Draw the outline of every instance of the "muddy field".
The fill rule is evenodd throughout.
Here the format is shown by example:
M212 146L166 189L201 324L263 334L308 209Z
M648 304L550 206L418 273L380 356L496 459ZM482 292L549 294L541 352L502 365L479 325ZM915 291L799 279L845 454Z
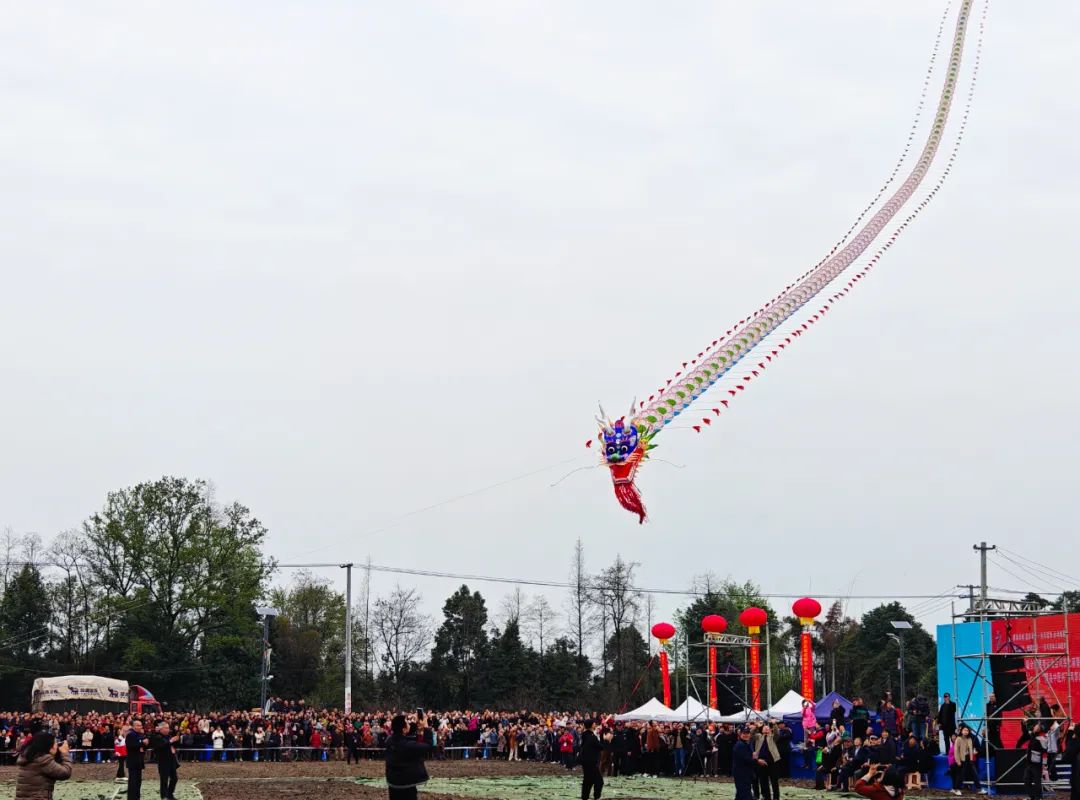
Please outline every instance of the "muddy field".
M348 765L343 761L270 763L266 762L182 762L179 773L181 782L266 778L383 778L385 766L383 760L365 760ZM557 765L495 760L465 760L441 761L434 760L426 762L431 777L455 778L459 777L536 776L565 774L565 769ZM72 780L109 781L113 779L116 769L115 764L88 764L76 763ZM17 770L12 767L0 767L0 781L14 780ZM158 780L156 767L150 764L144 774L144 783Z

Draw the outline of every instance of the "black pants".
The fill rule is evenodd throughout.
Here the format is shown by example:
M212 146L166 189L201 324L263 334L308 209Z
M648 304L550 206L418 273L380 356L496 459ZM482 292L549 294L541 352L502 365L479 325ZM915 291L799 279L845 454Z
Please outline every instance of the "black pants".
M389 800L418 800L417 787L404 788L388 788Z
M141 800L142 772L142 768L129 768L128 773L128 787L127 796L128 800Z
M752 788L753 778L748 776L740 776L735 778L735 800L753 800Z
M165 765L159 764L158 768L160 781L160 794L162 798L173 798L178 780L178 776L176 767L172 765Z
M116 775L116 779L123 779L125 776L125 770L126 756L118 756L118 765Z
M1042 797L1042 764L1029 762L1026 766L1025 777L1025 787L1031 800L1040 800Z
M582 764L583 774L581 796L582 800L588 800L591 789L594 800L599 800L604 784L603 777L597 764Z

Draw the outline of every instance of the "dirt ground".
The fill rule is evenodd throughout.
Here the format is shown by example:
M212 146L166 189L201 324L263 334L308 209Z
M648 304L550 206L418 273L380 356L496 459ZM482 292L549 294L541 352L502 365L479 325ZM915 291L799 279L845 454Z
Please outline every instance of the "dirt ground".
M385 767L383 760L364 760L357 764L347 765L344 761L271 763L267 762L181 762L179 774L181 782L194 781L201 783L215 780L255 779L300 777L307 778L383 778ZM456 777L535 776L564 774L565 770L558 765L473 759L446 761L431 760L426 762L429 774L433 777ZM76 763L71 780L108 781L114 779L116 764L90 764ZM13 767L0 767L0 781L14 780L18 771ZM144 782L157 779L157 768L151 763L144 774Z

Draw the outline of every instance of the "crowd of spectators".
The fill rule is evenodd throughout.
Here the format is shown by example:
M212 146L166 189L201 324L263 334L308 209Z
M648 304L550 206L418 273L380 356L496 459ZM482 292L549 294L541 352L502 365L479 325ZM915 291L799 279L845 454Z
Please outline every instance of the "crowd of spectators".
M850 790L870 772L886 791L900 778L907 789L923 787L936 755L946 754L955 794L970 783L975 792L983 791L977 763L985 744L971 727L957 724L956 706L947 696L933 715L924 698L915 697L901 714L887 693L873 715L859 697L849 711L835 703L823 725L813 704L806 704L801 721L805 737L796 737L784 720L756 721L740 731L735 725L694 721L671 723L615 721L612 716L575 712L435 711L427 713L436 758L451 757L558 763L571 770L578 763L585 720L594 720L602 748L599 767L602 775L731 775L734 749L742 733L748 733L754 761L754 797L779 800L779 781L790 777L795 759L822 790ZM176 739L178 759L215 761L352 760L383 757L395 711L343 713L339 710L308 708L303 702L274 700L265 711L234 711L211 713L166 711L143 720L153 727L165 722ZM16 753L38 731L49 731L68 745L73 762L123 760L123 740L132 719L127 714L65 712L61 713L0 713L0 763L14 763ZM1053 780L1057 762L1078 739L1058 709L1036 699L1025 716L1019 745L1039 755L1038 769L1028 765L1026 779L1040 784L1043 771ZM1000 747L1000 727L988 726L991 747Z

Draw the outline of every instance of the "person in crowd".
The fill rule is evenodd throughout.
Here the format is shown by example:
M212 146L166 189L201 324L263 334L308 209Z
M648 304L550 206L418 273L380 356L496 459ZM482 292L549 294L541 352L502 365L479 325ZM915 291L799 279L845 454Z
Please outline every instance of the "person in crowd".
M1041 800L1043 794L1042 777L1046 754L1045 738L1041 724L1037 722L1031 728L1026 750L1025 773L1025 787L1031 800Z
M558 739L560 757L563 765L568 771L573 769L574 765L574 737L570 726L566 726Z
M862 739L855 738L838 773L838 779L832 788L835 791L850 791L852 777L865 768L870 759L870 749Z
M433 749L429 741L426 719L422 714L410 721L403 715L398 714L391 721L391 734L386 747L386 763L385 772L389 795L389 800L416 800L418 787L429 780L424 762Z
M917 741L920 741L927 737L930 710L929 702L925 696L921 694L917 694L908 704L909 731L914 735Z
M852 725L852 735L853 739L860 739L865 743L870 723L870 713L864 703L862 697L855 697L852 703L852 708L850 713L850 717Z
M1063 751L1063 762L1070 766L1070 800L1080 800L1080 734L1075 727L1070 727L1065 737Z
M131 721L129 729L125 737L125 745L127 753L127 768L128 772L127 793L127 800L141 800L141 792L143 772L145 765L144 757L145 745L142 722L140 719L136 718Z
M781 778L788 779L791 777L790 763L792 748L793 733L782 718L776 724L775 738L778 751L780 755L779 774Z
M857 780L853 788L856 793L871 800L903 800L903 783L896 780L896 773L892 772L884 765L872 762L868 767L866 773Z
M754 748L753 754L756 761L756 780L758 791L756 795L768 800L780 800L779 780L780 768L780 755L773 732L769 725L763 725L753 738Z
M876 750L875 761L880 764L891 765L897 761L898 753L896 740L892 735L888 729L884 729L881 733L879 742L877 743Z
M735 800L753 800L753 785L756 774L756 766L761 764L754 759L751 741L751 729L747 726L742 726L738 732L738 738L732 749L732 773L735 784Z
M583 724L583 728L578 759L581 764L583 776L581 791L581 800L589 800L590 789L592 793L593 800L600 800L602 790L604 785L603 776L599 766L602 743L593 731L593 723L592 719L586 719Z
M834 699L829 714L830 722L840 729L845 727L847 719L846 713L840 701Z
M986 705L987 725L987 738L991 748L995 750L1002 749L1001 732L1001 721L1000 712L995 694L991 693L988 697Z
M966 725L962 725L959 729L954 748L954 757L960 772L960 788L962 789L964 782L971 780L976 792L982 792L978 769L978 751L970 728Z
M127 754L125 738L127 730L126 726L121 726L116 733L113 744L114 752L117 762L117 769L115 777L117 782L122 782L126 780L125 772L126 756Z
M179 764L176 753L176 746L179 740L179 736L172 733L169 723L162 721L149 739L149 748L154 754L159 776L160 790L160 797L164 800L175 800L175 791L178 780L178 770Z
M944 693L942 702L939 706L936 721L938 727L943 733L945 742L950 742L956 732L957 716L957 708L949 693Z
M685 754L689 743L689 738L687 728L683 723L679 723L674 732L672 739L672 751L674 755L674 772L676 776L680 776L685 772L686 764Z
M19 753L16 761L18 768L15 791L15 800L53 800L55 782L66 780L70 777L72 770L67 740L58 744L56 737L50 732L41 731L35 734Z

